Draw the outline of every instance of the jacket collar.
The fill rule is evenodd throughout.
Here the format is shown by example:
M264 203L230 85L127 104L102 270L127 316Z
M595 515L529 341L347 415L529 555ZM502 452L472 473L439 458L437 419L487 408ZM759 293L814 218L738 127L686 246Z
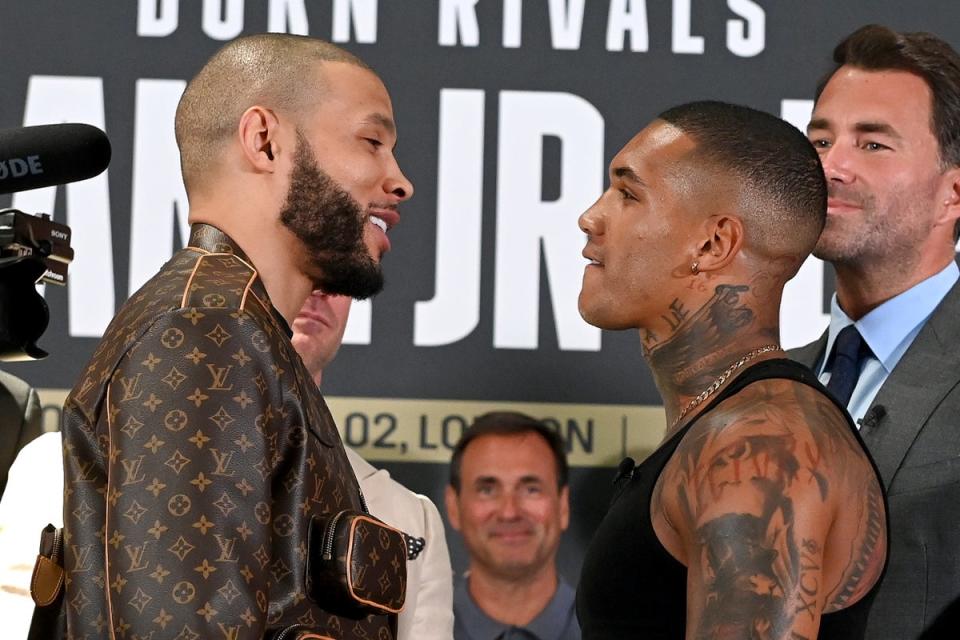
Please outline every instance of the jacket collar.
M223 253L235 255L252 267L258 276L252 286L252 291L268 305L272 315L288 338L292 338L293 333L289 325L273 304L263 284L256 267L235 241L226 234L214 226L203 223L196 223L191 226L188 247L211 253Z

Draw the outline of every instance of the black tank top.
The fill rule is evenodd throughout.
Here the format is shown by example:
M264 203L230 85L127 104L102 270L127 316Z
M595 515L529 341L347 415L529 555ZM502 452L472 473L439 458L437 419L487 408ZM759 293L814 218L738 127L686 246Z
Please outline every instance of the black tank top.
M794 380L814 388L831 398L809 369L790 360L775 359L760 362L746 369L712 400L702 413L663 444L629 474L630 463L621 466L620 482L612 504L590 543L582 567L577 593L577 612L584 640L636 638L646 640L682 640L685 636L687 577L687 568L667 552L656 535L650 515L652 495L658 478L684 436L700 417L753 382L774 378ZM819 640L855 640L863 637L867 614L880 581L868 593L851 607L822 616ZM847 418L848 425L862 448L867 451L845 409L837 405Z

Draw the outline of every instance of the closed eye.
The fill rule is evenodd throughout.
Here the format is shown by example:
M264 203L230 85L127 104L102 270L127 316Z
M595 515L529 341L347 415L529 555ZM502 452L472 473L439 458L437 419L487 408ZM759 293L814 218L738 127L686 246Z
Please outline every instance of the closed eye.
M619 189L619 191L623 199L628 200L637 200L637 199L633 194L628 191L624 189Z

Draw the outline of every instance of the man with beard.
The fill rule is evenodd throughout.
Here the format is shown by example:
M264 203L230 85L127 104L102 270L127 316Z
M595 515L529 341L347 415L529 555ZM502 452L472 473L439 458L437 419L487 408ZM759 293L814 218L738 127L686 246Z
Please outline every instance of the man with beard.
M383 284L378 261L390 245L385 232L400 220L396 206L413 194L393 155L396 133L390 99L380 79L356 57L325 42L297 36L270 34L239 38L218 51L189 84L176 111L176 130L192 225L189 243L121 308L66 401L63 420L65 483L64 529L68 636L77 637L263 638L303 629L338 638L393 638L396 616L343 617L321 596L309 597L305 582L310 520L362 505L358 488L329 412L290 341L290 325L309 293L316 288L357 297L371 296Z
M921 636L960 594L960 441L957 418L960 407L960 359L955 346L960 342L960 290L955 251L960 210L960 57L945 41L927 33L898 33L874 24L856 31L835 47L833 72L820 85L808 135L820 153L829 191L827 223L813 254L833 264L836 274L836 295L832 298L830 327L819 340L790 355L811 367L848 408L879 468L889 499L891 531L889 565L869 619L868 638L899 640Z
M579 220L588 240L579 309L587 322L605 329L636 329L664 405L668 428L661 445L637 468L629 460L621 465L622 485L585 554L576 605L584 638L685 638L854 639L862 637L867 612L886 557L885 507L878 477L843 408L833 401L808 369L785 358L778 345L781 291L811 251L822 228L826 209L826 188L816 152L796 129L769 114L719 102L700 102L668 109L638 134L611 160L609 188Z
M492 412L476 418L454 447L450 467L450 481L444 497L450 524L461 533L469 556L469 570L454 592L454 640L577 640L581 637L574 610L574 591L557 572L556 557L562 533L569 524L568 464L563 442L555 431L529 416L511 412Z

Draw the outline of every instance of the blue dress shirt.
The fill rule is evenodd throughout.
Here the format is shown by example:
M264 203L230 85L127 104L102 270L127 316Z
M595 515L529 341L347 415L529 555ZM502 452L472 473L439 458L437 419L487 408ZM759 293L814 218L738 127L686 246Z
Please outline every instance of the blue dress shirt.
M469 594L467 578L457 584L454 591L454 611L455 619L454 640L580 640L581 636L575 613L575 591L561 577L554 595L545 608L527 625L520 627L502 623L491 618L477 605Z
M873 354L862 361L858 380L848 404L848 411L858 426L882 385L911 344L932 313L960 277L960 270L956 262L951 261L943 270L880 305L855 322L849 318L839 305L835 293L831 303L831 317L824 354L830 354L839 331L853 323ZM829 380L830 374L825 357L817 369L819 379L825 385Z

